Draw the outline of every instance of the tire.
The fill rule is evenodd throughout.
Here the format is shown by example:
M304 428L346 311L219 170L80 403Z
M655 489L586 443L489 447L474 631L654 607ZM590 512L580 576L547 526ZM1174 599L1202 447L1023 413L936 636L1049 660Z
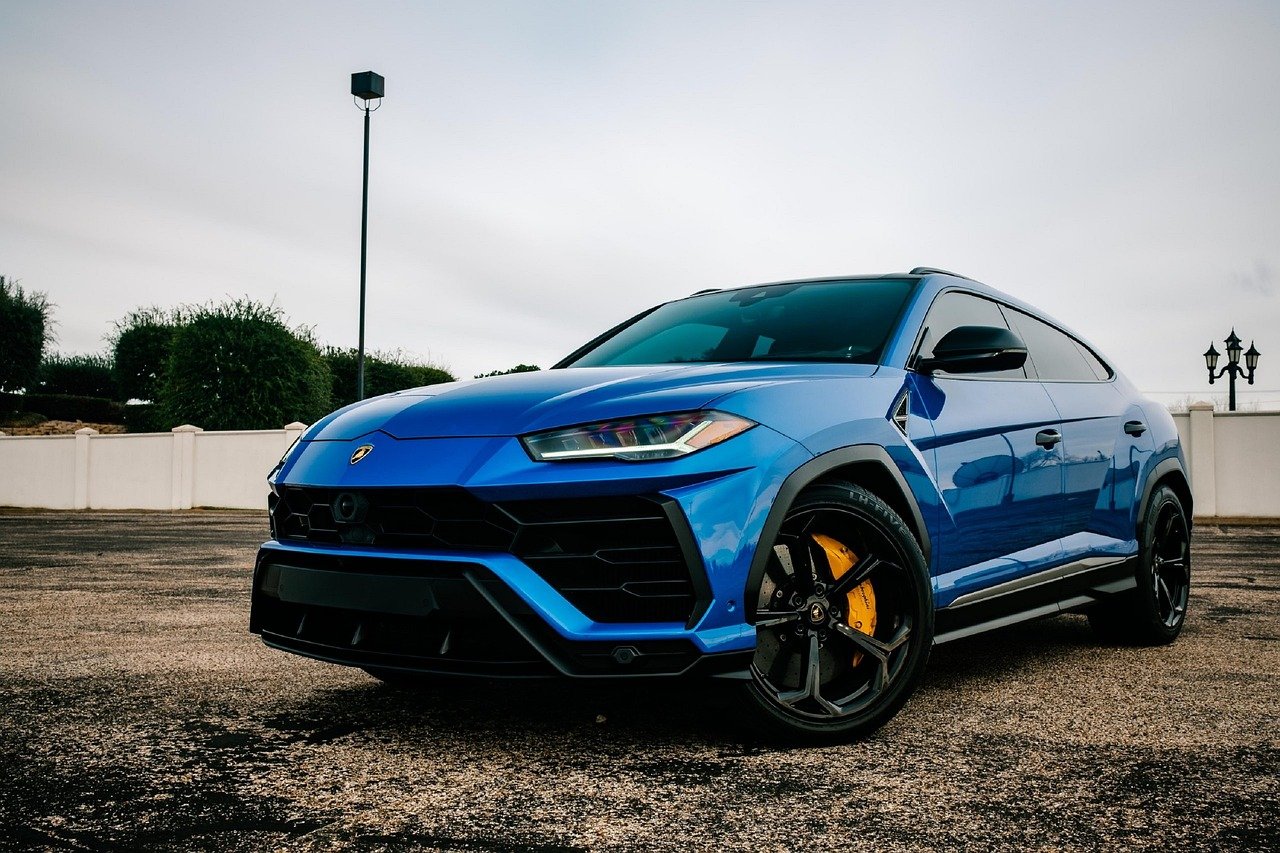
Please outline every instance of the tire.
M1185 623L1191 576L1190 527L1179 497L1169 486L1158 486L1152 494L1140 528L1140 551L1135 572L1136 588L1097 605L1088 614L1091 626L1099 638L1106 642L1148 646L1170 644L1178 637Z
M855 484L821 484L804 490L789 509L774 541L766 544L773 551L758 589L749 591L756 603L757 648L750 679L742 685L752 720L767 735L801 743L845 741L871 734L901 709L920 684L933 640L934 610L929 572L916 539L899 516L879 498Z

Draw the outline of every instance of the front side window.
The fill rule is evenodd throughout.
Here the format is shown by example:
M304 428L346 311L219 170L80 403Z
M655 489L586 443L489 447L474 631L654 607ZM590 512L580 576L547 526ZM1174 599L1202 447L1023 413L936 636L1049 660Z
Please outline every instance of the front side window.
M916 282L910 279L868 279L768 285L700 295L659 306L559 367L576 367L711 362L773 361L876 363Z
M918 358L931 358L934 354L934 346L950 331L961 326L984 326L1009 328L1000 308L995 302L963 292L949 291L939 296L932 305L926 318L921 343L918 349ZM1028 378L1024 367L1014 369L970 374L968 378L1012 378L1021 379Z

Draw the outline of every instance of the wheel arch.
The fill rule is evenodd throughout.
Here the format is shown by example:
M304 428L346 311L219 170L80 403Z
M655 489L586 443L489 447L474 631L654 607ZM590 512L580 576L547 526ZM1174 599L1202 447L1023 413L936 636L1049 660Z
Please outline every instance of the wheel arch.
M774 539L787 512L798 495L809 486L826 483L844 483L861 486L882 500L900 516L917 541L928 567L931 563L931 538L918 503L901 471L884 448L878 445L856 445L830 451L807 462L789 475L778 491L761 532L747 577L743 601L747 621L754 619L756 603L752 592L762 579L769 556L767 544Z
M1152 495L1159 486L1167 485L1175 492L1182 503L1187 517L1187 522L1189 529L1194 518L1193 507L1193 497L1189 482L1177 458L1166 458L1154 466L1147 478L1139 504L1135 522L1135 530L1141 542L1141 528L1146 515L1149 502Z

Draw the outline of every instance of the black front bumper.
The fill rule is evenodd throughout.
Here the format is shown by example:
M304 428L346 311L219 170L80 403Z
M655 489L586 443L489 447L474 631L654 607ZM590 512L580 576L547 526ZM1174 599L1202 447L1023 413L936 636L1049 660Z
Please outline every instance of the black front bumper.
M743 672L750 664L751 652L705 655L689 640L649 640L597 642L567 641L549 626L503 582L480 563L395 559L261 549L254 574L250 628L269 646L338 664L425 673L493 677L572 677L605 678Z

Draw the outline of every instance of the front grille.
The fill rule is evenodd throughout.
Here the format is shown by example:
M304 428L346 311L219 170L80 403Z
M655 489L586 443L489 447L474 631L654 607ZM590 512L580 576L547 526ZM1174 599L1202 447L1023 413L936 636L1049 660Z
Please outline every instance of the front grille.
M263 550L255 576L250 628L275 646L332 661L367 667L439 673L509 677L550 676L559 671L586 676L678 674L690 668L701 656L688 640L648 640L624 642L571 642L562 638L496 576L479 564L383 557ZM381 589L361 600L345 599L340 593L362 576ZM432 606L418 606L426 589ZM419 597L400 594L405 589L420 591ZM404 580L397 590L387 585Z
M674 520L661 499L625 496L486 503L460 488L349 490L286 486L272 499L271 512L274 535L281 541L456 551L501 551L516 555L587 616L597 622L686 622L697 605L697 593L689 567L690 557L681 546Z
M358 664L474 674L505 675L550 674L545 660L484 601L464 575L459 564L419 561L342 558L335 555L285 554L268 557L255 583L252 625L278 645ZM356 573L372 576L400 575L429 581L437 606L426 613L391 613L282 600L276 588L280 564L333 573ZM465 569L480 575L485 571L479 566L469 566Z

